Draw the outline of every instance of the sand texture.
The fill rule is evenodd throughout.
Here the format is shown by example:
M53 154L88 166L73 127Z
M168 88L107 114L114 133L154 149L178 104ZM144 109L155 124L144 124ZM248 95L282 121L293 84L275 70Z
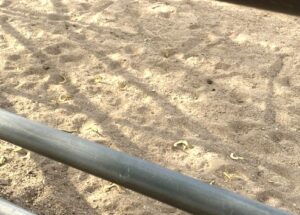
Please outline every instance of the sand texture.
M265 11L209 0L168 0L164 1L146 0L0 0L0 107L31 119L130 154L259 201L300 215L300 17ZM0 196L29 209L38 214L53 215L85 214L90 215L148 215L167 214L182 215L186 213L103 180L40 156L2 141L0 145Z

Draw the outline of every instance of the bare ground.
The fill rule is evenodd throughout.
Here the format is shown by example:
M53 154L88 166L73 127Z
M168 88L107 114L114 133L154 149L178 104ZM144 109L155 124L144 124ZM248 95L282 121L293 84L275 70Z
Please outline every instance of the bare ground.
M299 146L300 128L300 39L300 18L208 0L178 0L174 1L134 0L0 0L0 107L24 116L110 147L153 162L279 208L285 209L296 214L300 214L300 150ZM37 155L17 148L10 144L1 141L0 195L39 214L142 214L186 214L181 211L125 189L112 186L108 182ZM174 149L173 144L183 139L189 143L187 150Z

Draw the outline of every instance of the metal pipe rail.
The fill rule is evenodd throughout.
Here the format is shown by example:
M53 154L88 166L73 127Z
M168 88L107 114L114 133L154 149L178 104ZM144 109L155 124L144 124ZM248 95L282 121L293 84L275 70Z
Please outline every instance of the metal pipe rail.
M0 109L0 138L24 148L35 152L107 180L118 184L140 193L188 212L199 215L287 215L288 213L276 209L213 186L209 185L187 176L180 174L157 165L108 148L99 144L85 140L70 134L53 129L41 124L35 123L19 116Z
M1 198L0 199L0 215L34 215L34 214L14 204Z
M300 16L300 1L298 0L214 0L217 1L225 2L252 7L260 9L272 11L276 12L289 14L291 15Z

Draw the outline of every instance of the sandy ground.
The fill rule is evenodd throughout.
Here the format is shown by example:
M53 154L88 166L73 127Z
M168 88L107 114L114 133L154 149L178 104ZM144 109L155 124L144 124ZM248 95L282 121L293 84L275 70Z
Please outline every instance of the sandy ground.
M163 1L145 0L0 0L0 107L10 111L107 146L153 162L279 208L288 210L296 214L300 214L300 98L300 18L208 0L169 0ZM113 186L108 182L37 155L17 148L10 144L1 141L0 150L0 195L39 214L129 214L187 214L181 211L125 189ZM188 149L172 147L179 140L187 141Z

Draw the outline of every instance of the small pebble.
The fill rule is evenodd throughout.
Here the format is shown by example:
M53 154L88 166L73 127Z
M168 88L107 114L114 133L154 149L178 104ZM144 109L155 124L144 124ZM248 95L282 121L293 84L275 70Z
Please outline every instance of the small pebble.
M209 85L213 84L213 81L211 79L207 79L207 84L211 84Z
M49 70L50 68L51 67L47 65L43 65L42 68L45 70Z
M11 182L10 180L0 179L0 185L4 186L8 186L12 183Z
M1 156L0 159L0 166L4 165L7 161L7 158L3 156Z

